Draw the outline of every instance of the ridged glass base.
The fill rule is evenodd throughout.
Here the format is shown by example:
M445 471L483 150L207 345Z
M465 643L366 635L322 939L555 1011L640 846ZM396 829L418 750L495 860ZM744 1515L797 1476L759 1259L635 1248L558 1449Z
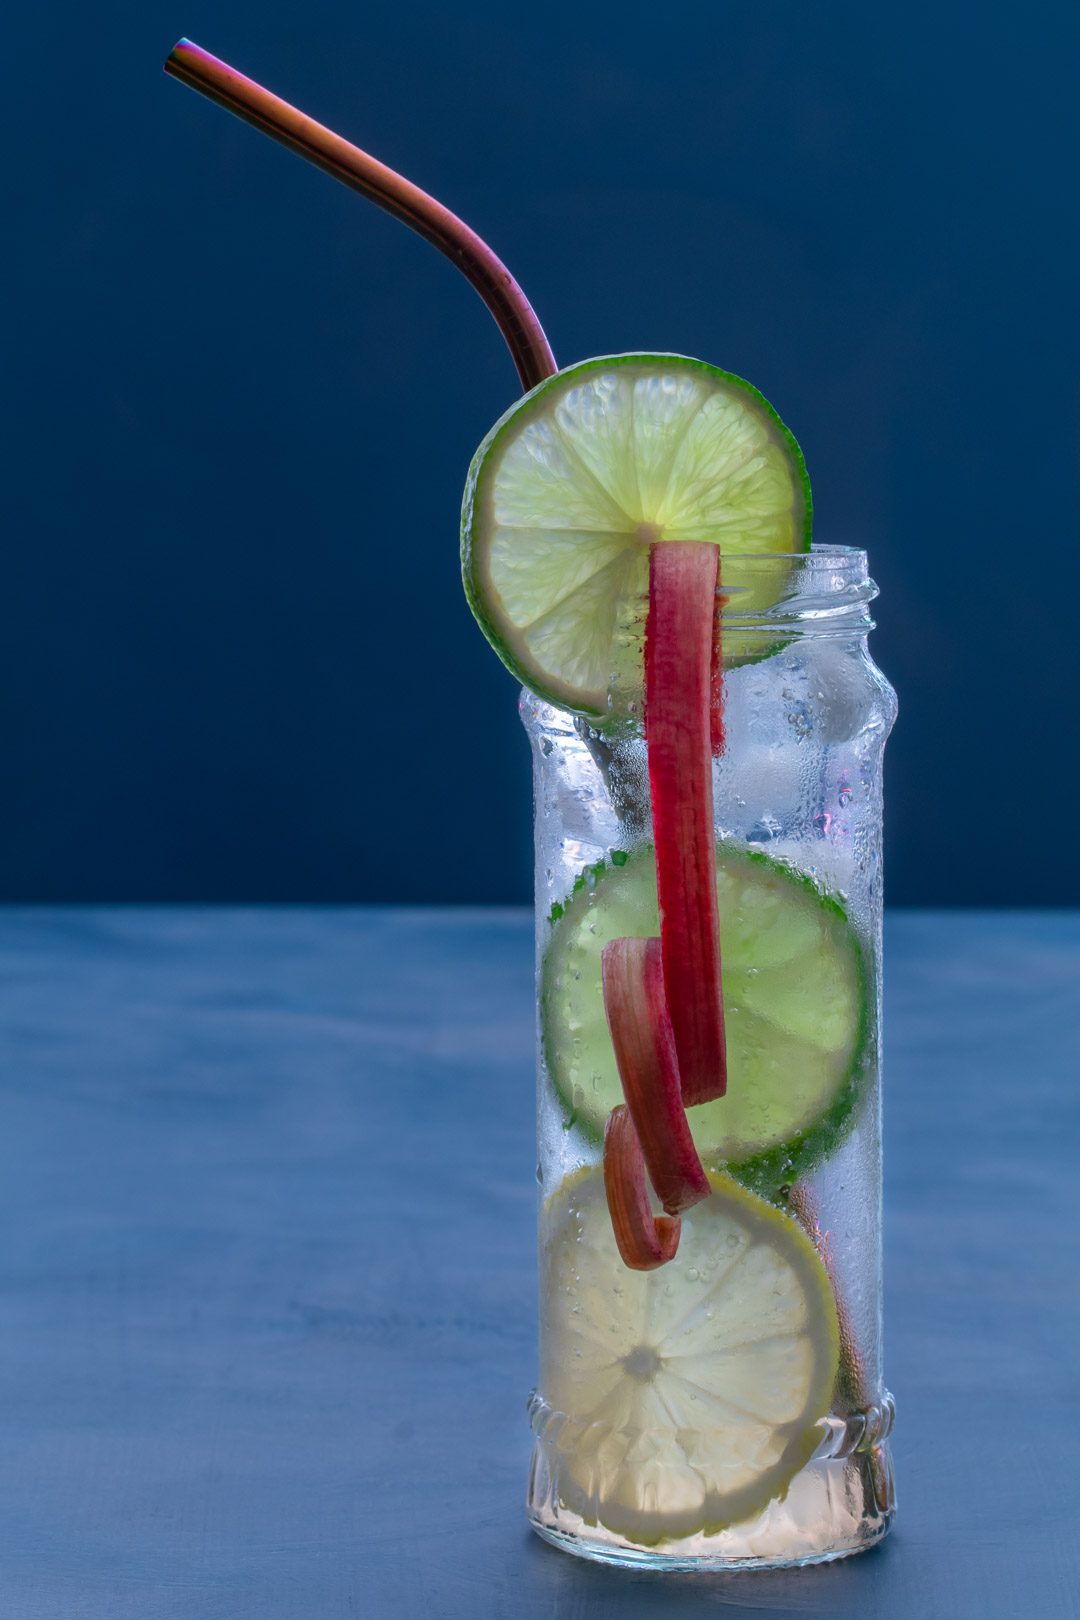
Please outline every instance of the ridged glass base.
M793 1480L783 1501L774 1501L756 1517L712 1535L701 1534L649 1546L638 1545L596 1523L590 1525L558 1499L557 1470L549 1453L542 1403L533 1400L533 1423L537 1434L529 1480L526 1506L532 1527L548 1542L582 1558L624 1566L670 1571L768 1569L808 1565L846 1557L873 1546L888 1533L894 1514L893 1470L887 1438L894 1414L890 1396L881 1405L845 1418L828 1418L817 1454Z

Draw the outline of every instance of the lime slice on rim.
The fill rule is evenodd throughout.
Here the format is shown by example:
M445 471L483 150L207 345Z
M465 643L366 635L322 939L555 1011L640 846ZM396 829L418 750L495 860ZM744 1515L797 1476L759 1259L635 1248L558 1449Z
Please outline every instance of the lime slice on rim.
M542 1221L541 1296L541 1392L552 1411L544 1434L559 1500L589 1523L597 1523L644 1546L740 1523L780 1496L813 1453L833 1389L840 1349L837 1314L827 1274L809 1238L791 1219L724 1176L713 1176L711 1196L683 1215L679 1252L668 1266L653 1272L629 1272L620 1261L609 1219L600 1172L589 1168L570 1177L546 1203Z
M798 445L762 395L744 380L704 363L674 355L642 354L589 360L563 370L530 392L497 422L474 456L465 493L462 523L463 582L471 608L495 650L524 686L561 707L599 716L606 710L621 614L647 592L649 545L667 539L713 542L728 556L805 552L810 540L811 508L808 478ZM741 614L763 610L775 600L787 574L766 569L738 598Z
M725 1097L687 1110L692 1133L705 1163L725 1167L766 1193L798 1177L834 1148L853 1119L864 1069L868 1032L868 995L863 951L840 904L806 877L756 851L721 844L716 855L729 1081ZM549 1073L574 1125L598 1139L610 1109L624 1099L602 1001L601 952L608 940L628 935L654 936L659 926L652 846L645 846L609 865L601 862L583 872L566 902L553 907L553 927L543 961L541 995L543 1049Z

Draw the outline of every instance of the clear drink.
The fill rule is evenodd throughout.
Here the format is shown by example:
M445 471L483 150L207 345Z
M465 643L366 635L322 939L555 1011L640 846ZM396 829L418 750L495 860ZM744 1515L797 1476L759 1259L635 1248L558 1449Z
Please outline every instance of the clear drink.
M721 855L720 918L730 1063L727 1097L687 1111L705 1169L749 1189L745 1209L766 1208L764 1223L740 1239L734 1275L722 1276L733 1237L721 1222L712 1240L704 1217L714 1200L683 1214L683 1241L673 1261L651 1272L621 1265L603 1201L602 1122L620 1095L604 1029L598 959L605 937L657 932L643 729L633 715L614 742L526 692L520 709L534 752L539 1039L540 1381L530 1406L536 1439L527 1510L539 1534L589 1558L656 1566L773 1566L829 1559L867 1547L886 1533L894 1506L888 1440L893 1407L882 1380L880 1202L881 764L896 697L867 652L868 606L876 593L863 551L815 546L808 555L724 560L725 749L713 765L715 829ZM800 1400L831 1351L800 1337L820 1283L832 1298L839 1344L820 1411ZM647 604L625 622L622 640L634 662ZM782 1323L762 1311L785 1287L798 1297ZM788 580L776 600L755 586L782 566ZM815 1281L798 1246L807 1233L821 1264ZM741 1351L723 1325L727 1311L750 1343Z

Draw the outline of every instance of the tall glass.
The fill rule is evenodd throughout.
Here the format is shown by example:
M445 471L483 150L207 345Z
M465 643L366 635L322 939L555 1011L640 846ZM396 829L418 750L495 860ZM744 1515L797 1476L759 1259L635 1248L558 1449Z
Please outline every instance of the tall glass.
M584 1557L661 1568L772 1567L831 1559L865 1548L885 1535L894 1510L888 1441L894 1407L882 1380L880 1053L882 880L881 771L883 747L895 717L895 693L868 655L869 604L877 594L862 550L816 546L806 556L724 559L721 601L726 742L713 770L716 836L736 872L764 873L800 928L817 907L829 940L847 940L861 999L852 1071L816 1105L820 1115L750 1164L725 1164L694 1129L706 1168L734 1175L815 1243L834 1302L840 1349L831 1402L813 1425L807 1460L769 1502L738 1522L716 1524L694 1511L695 1459L710 1448L709 1411L689 1423L685 1412L628 1400L666 1354L664 1344L634 1343L616 1325L645 1292L670 1287L669 1267L643 1274L620 1269L610 1229L595 1216L602 1203L602 1119L611 1098L592 1049L600 990L562 949L568 919L585 901L601 906L608 876L650 855L647 773L642 724L633 715L604 735L525 692L520 707L534 754L538 995L538 1180L540 1184L540 1378L529 1406L536 1441L528 1489L528 1515L540 1535ZM628 613L619 639L630 662L639 657L646 603ZM624 883L620 933L654 934L656 914L627 915ZM597 1342L610 1324L614 1347L597 1402ZM609 1287L611 1295L585 1302L586 1338L575 1339L580 1289ZM730 1045L738 980L725 978ZM701 1277L699 1310L711 1315L710 1278ZM740 919L726 916L721 892L721 942ZM678 1281L694 1302L694 1272ZM670 1268L691 1263L678 1253Z

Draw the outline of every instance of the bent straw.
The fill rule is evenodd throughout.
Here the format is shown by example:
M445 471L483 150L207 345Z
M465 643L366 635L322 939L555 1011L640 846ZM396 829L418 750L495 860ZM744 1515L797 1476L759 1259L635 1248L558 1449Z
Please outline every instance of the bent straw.
M801 1181L792 1188L788 1200L789 1206L818 1251L831 1285L837 1311L840 1347L836 1394L838 1403L847 1414L858 1412L869 1406L872 1394L864 1360L851 1317L827 1244L827 1234L822 1232L815 1198L809 1184Z
M840 1414L846 1418L860 1416L869 1419L874 1395L865 1361L828 1246L828 1233L822 1231L815 1196L806 1181L796 1184L791 1190L788 1201L789 1207L812 1241L826 1270L832 1290L837 1312L839 1332L839 1361L833 1399ZM870 1477L875 1501L880 1512L890 1512L893 1506L893 1482L891 1466L880 1444L880 1429L876 1430L868 1445L865 1425L854 1447L867 1452Z
M478 292L502 332L526 392L557 370L555 359L535 312L510 272L483 240L448 209L405 178L189 40L180 39L164 64L165 72L206 96L371 200L432 243L452 261Z

